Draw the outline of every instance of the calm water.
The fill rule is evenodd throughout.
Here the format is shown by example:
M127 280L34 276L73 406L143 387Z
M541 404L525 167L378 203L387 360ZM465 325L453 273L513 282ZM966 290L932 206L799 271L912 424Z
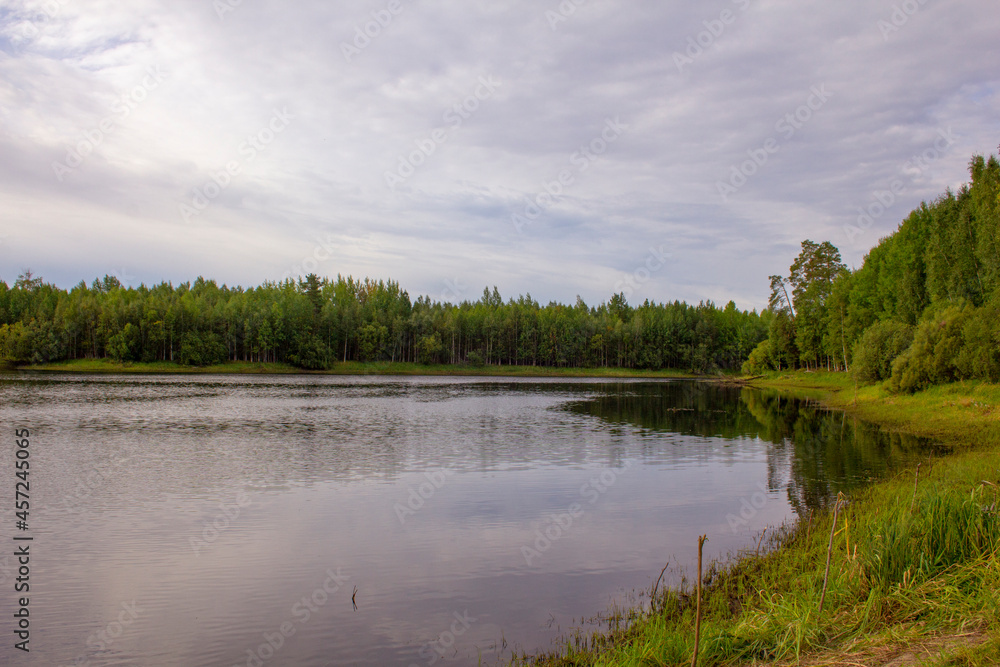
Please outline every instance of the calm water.
M3 430L3 498L13 498L14 427L31 428L31 653L14 652L9 613L5 613L0 663L31 665L473 665L521 650L549 649L559 636L651 584L666 562L690 567L699 533L708 533L711 557L748 546L762 528L791 519L921 453L926 446L770 393L685 381L652 382L363 377L113 377L0 375L0 426ZM4 548L0 569L3 610L13 608L13 559ZM13 517L5 513L4 538L14 534Z

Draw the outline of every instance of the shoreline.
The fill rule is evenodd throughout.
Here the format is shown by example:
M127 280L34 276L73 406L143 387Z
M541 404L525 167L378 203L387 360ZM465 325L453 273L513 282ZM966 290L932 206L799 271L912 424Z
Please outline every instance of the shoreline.
M992 666L1000 652L1000 465L1000 384L968 382L937 386L912 395L892 394L880 385L857 386L846 372L775 372L736 383L818 403L891 431L934 439L952 451L912 469L903 469L858 491L842 509L834 532L832 511L765 530L764 551L745 550L709 565L705 579L699 660L702 664L753 665L955 665ZM690 665L694 644L693 581L682 588L662 591L643 608L618 610L611 628L583 638L559 652L517 658L508 664L547 667L599 664L608 667L647 665ZM817 610L829 546L832 557L824 610Z
M639 369L484 365L480 366L426 365L409 362L338 362L328 370L308 370L281 363L229 362L225 364L203 367L191 367L169 362L150 362L120 363L102 359L98 360L79 360L9 367L3 370L11 372L66 373L122 375L127 374L236 375L390 375L413 376L494 377L539 377L651 379L717 379L729 376L703 376L672 369L649 370Z
M707 611L702 623L701 659L703 664L770 665L809 664L917 665L916 661L897 661L902 654L948 653L957 660L929 664L989 666L1000 652L1000 487L1000 385L974 381L935 386L913 395L891 393L881 385L857 386L847 373L793 371L752 377L700 376L669 370L562 368L503 366L462 367L391 363L342 363L327 371L307 371L282 364L231 363L218 367L193 368L172 364L117 364L103 359L20 367L15 371L108 375L137 374L392 375L411 376L663 379L689 379L777 392L784 396L807 399L888 430L936 440L951 452L872 483L852 495L837 524L826 609L816 610L833 520L831 511L765 530L762 550L746 549L708 566L703 603ZM611 667L653 664L690 665L694 628L691 582L685 588L663 590L643 607L614 611L612 628L579 638L558 654L522 655L502 664L541 667L600 664ZM920 552L940 534L946 535L949 553ZM890 549L885 542L903 534ZM940 562L926 567L935 556Z

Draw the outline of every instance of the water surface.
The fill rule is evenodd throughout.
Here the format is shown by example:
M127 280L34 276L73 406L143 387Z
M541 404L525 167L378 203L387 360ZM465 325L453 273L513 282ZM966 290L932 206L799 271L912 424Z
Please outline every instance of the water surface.
M761 529L815 508L924 452L925 445L776 394L689 381L293 376L51 376L22 374L0 376L0 423L5 432L4 470L13 470L13 428L31 428L32 648L16 665L475 665L520 651L548 650L566 632L651 584L666 562L690 567L699 534L707 533L709 557L747 547ZM12 557L0 557L5 609L11 600ZM4 663L16 653L6 640L0 652Z

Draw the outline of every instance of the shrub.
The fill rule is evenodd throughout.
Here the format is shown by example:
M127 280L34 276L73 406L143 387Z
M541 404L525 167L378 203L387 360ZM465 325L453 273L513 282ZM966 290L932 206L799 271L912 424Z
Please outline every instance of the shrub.
M890 378L893 361L910 347L914 336L913 327L893 320L887 320L873 325L866 330L853 348L853 376L857 381L865 383L875 383Z
M990 303L967 314L962 330L962 347L954 361L956 369L960 377L969 379L976 378L996 382L1000 381L1000 316L1000 305L995 297Z
M205 332L201 334L194 332L187 332L182 339L178 356L178 360L181 364L195 366L206 366L224 362L227 357L227 351L219 336L212 332Z
M893 362L890 380L891 390L912 393L932 385L962 379L956 361L963 348L963 329L973 309L969 307L950 306L940 310L930 311L917 326L912 345Z
M441 354L445 351L439 332L436 332L431 335L425 335L420 338L417 345L417 354L419 363L427 365L437 363L440 359Z
M769 340L762 340L751 352L748 358L742 365L742 373L746 375L757 375L765 372L773 368L773 364L771 352L771 345Z
M130 323L126 323L123 329L109 338L106 347L106 355L115 361L122 362L131 362L137 360L137 351L139 347L139 330Z
M297 353L293 356L292 360L295 365L307 370L324 370L329 367L329 351L326 345L321 342L318 338L310 336L300 341Z

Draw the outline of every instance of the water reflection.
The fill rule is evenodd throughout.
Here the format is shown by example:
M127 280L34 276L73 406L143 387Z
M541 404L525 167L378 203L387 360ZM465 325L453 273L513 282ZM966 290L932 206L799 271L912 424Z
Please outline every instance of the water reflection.
M666 560L683 565L693 561L697 534L709 532L713 557L742 547L764 526L780 523L923 452L926 444L892 435L775 394L693 382L281 376L277 377L115 377L0 375L0 423L32 428L32 514L37 550L33 555L32 620L40 641L18 664L163 665L473 665L509 655L511 649L543 650L578 619L598 614L632 589L649 586ZM125 606L134 604L136 619L109 643L99 638ZM736 526L729 520L754 493L764 500L751 519ZM4 447L0 463L12 469L12 450ZM13 656L7 643L0 647L0 663ZM0 579L11 565L0 556Z
M666 384L625 384L606 387L597 397L568 405L573 412L595 416L613 424L626 424L654 431L737 440L747 438L770 443L767 453L769 488L787 487L789 501L798 514L826 507L842 492L847 493L918 457L945 453L932 441L907 434L886 431L866 422L850 419L843 413L823 409L816 402L785 397L776 391L719 384L679 382Z

